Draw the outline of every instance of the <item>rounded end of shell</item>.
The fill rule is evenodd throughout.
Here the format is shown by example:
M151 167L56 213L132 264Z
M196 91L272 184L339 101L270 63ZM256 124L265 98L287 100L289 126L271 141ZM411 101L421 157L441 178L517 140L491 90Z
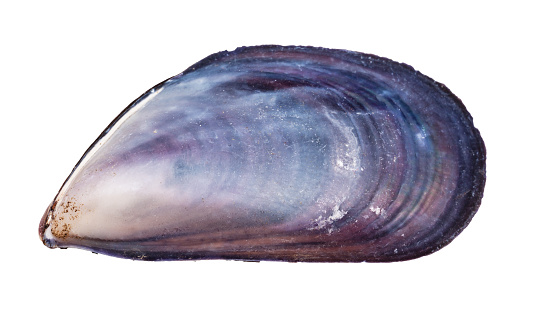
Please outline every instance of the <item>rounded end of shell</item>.
M55 208L56 200L49 205L42 218L39 225L39 236L44 245L50 248L56 248L57 246L56 242L51 233L50 225L52 220L54 208Z

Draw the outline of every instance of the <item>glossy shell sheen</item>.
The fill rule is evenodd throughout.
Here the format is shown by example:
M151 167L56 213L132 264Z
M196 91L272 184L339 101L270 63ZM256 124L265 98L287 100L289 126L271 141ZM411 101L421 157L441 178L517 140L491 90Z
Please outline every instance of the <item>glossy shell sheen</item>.
M480 205L485 181L485 151L484 144L465 107L447 88L406 65L376 56L348 51L306 47L259 46L214 54L149 90L121 113L85 153L45 213L39 228L41 239L48 247L76 247L119 257L150 260L221 259L303 261L383 262L407 260L432 253L451 242L468 224Z

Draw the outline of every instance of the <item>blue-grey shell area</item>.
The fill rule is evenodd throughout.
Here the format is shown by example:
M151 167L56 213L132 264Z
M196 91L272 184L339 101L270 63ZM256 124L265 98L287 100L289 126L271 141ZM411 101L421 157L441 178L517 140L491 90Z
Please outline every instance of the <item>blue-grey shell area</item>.
M50 246L82 248L119 257L154 260L213 259L362 262L385 262L411 259L432 253L449 243L467 226L480 205L485 181L485 146L464 105L445 87L406 65L376 56L349 51L304 47L258 46L214 54L149 90L120 114L87 151L44 216L40 229L43 241ZM59 205L65 212L78 207L71 217L60 220Z

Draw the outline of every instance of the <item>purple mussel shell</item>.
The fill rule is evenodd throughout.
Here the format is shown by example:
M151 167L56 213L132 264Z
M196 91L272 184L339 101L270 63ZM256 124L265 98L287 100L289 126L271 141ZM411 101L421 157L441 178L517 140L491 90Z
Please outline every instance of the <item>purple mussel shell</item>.
M336 262L386 262L407 260L433 253L449 243L467 226L479 207L484 189L486 151L480 135L462 102L445 87L406 65L376 56L349 51L307 47L260 46L242 48L209 56L178 75L158 84L128 106L103 132L82 157L45 213L39 227L40 238L47 247L74 247L123 258L153 260L221 259Z

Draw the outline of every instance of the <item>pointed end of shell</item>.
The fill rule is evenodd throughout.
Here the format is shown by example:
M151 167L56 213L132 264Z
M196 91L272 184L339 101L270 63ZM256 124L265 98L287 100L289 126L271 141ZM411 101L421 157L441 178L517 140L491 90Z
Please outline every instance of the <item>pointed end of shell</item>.
M44 245L50 248L56 248L57 246L56 242L51 232L51 228L50 226L52 221L54 209L56 204L56 200L49 205L42 218L39 225L39 236Z

